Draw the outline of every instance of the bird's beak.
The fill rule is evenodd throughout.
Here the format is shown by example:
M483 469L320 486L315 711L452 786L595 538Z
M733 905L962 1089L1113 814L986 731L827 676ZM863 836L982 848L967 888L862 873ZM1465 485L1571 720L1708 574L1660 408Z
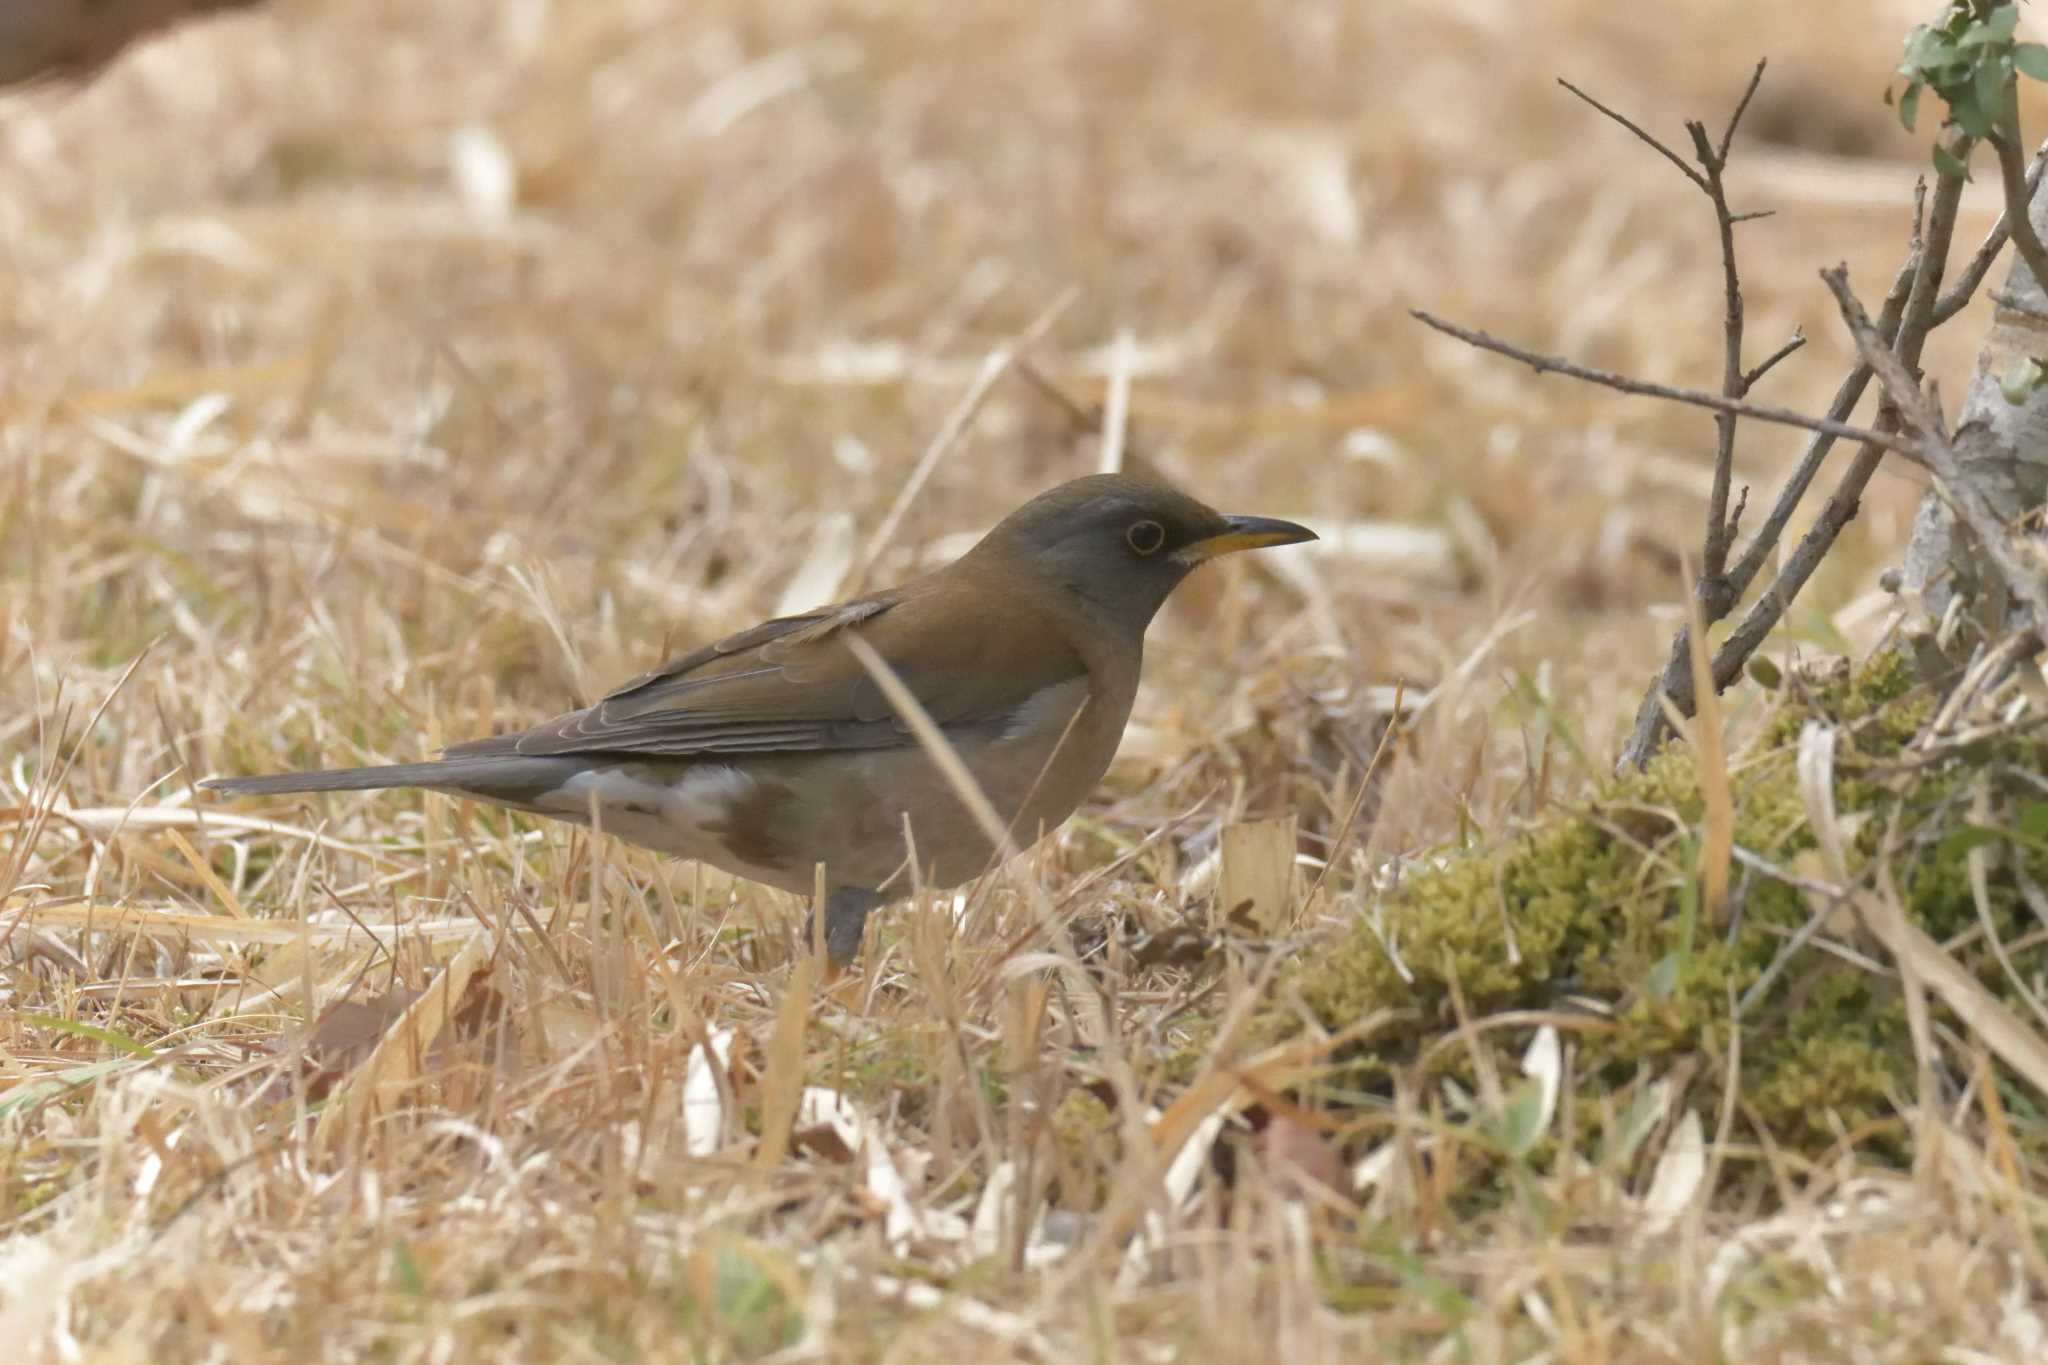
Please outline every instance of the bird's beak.
M1241 551L1318 540L1315 533L1304 526L1280 519L1252 516L1226 516L1224 531L1193 542L1175 552L1174 557L1191 566L1225 555Z

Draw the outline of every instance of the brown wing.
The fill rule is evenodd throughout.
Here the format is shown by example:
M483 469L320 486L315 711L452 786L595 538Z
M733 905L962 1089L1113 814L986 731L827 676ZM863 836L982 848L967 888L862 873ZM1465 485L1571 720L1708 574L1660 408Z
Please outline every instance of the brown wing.
M1005 607L1005 628L991 631L984 619L988 604L941 579L760 625L679 658L617 689L589 708L559 716L529 730L451 746L443 756L601 754L665 757L888 747L912 742L884 696L842 641L855 630L887 661L942 727L1000 726L1040 689L1084 674L1082 662L1051 623L1019 620Z

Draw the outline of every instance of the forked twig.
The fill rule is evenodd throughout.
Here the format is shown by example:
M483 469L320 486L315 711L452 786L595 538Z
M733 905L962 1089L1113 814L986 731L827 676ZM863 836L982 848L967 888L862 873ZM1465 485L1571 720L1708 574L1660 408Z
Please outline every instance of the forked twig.
M1967 477L1944 425L1940 408L1898 357L1882 344L1876 329L1848 284L1846 266L1836 266L1821 273L1865 362L1873 368L1889 400L1920 447L1921 457L1940 484L1941 490L1975 538L2013 597L2025 605L2032 617L2026 629L2037 637L2048 619L2048 580L2015 549L2007 526L1977 482Z
M2002 179L2006 192L2007 206L1969 262L1958 275L1956 283L1938 299L1934 313L1934 325L1939 325L1949 320L1969 302L2010 239L2011 225L2015 217L2010 185ZM2048 142L2044 142L2036 151L2023 182L2025 192L2016 217L2026 221L2034 193L2038 189L2044 168L2048 168Z
M1848 438L1917 459L1919 445L1909 436L1855 425L1829 417L1815 417L1794 409L1751 403L1702 390L1665 385L1583 365L1558 356L1531 351L1478 330L1456 325L1417 308L1410 315L1432 328L1479 348L1525 363L1539 373L1555 372L1625 393L1650 397L1817 432L1833 438Z
M1755 215L1735 213L1728 206L1723 180L1735 134L1766 69L1760 61L1717 139L1697 119L1686 124L1693 145L1691 161L1626 116L1565 80L1559 84L1677 167L1708 198L1714 210L1724 271L1723 370L1720 394L1653 383L1532 351L1418 311L1413 316L1441 332L1545 372L1556 372L1620 391L1707 408L1717 413L1717 444L1695 597L1704 628L1727 616L1761 575L1836 441L1847 437L1861 447L1814 522L1712 657L1709 677L1717 691L1733 683L1859 510L1862 494L1887 452L1924 461L1930 449L1919 431L1902 432L1897 406L1887 402L1872 427L1857 427L1848 420L1876 372L1867 357L1873 340L1900 373L1915 376L1927 334L1966 305L2006 241L2033 237L2026 198L2039 183L2048 143L2027 175L2018 173L2016 122L2000 148L2007 211L1951 288L1941 289L1963 185L1961 174L1939 176L1930 200L1924 183L1916 189L1912 245L1876 322L1866 317L1858 342L1866 357L1845 377L1824 417L1747 401L1749 390L1804 341L1798 334L1751 368L1742 364L1744 313L1732 228ZM1731 558L1747 489L1730 512L1735 426L1740 416L1805 429L1815 434L1740 555ZM1670 733L1669 715L1691 716L1697 705L1690 624L1679 628L1663 668L1646 693L1619 763L1640 767Z
M1705 125L1696 119L1686 123L1698 169L1646 130L1568 82L1560 81L1569 91L1646 143L1677 167L1709 199L1716 221L1724 279L1724 361L1721 397L1739 403L1769 370L1804 344L1804 337L1796 330L1790 340L1756 366L1746 370L1742 362L1745 316L1733 231L1738 223L1769 216L1768 212L1734 213L1728 205L1724 177L1734 136L1759 86L1768 63L1760 59L1717 141L1710 140ZM1739 526L1729 513L1737 408L1717 407L1717 446L1702 546L1702 569L1695 593L1709 624L1725 615L1741 592L1730 588L1726 573L1728 556Z

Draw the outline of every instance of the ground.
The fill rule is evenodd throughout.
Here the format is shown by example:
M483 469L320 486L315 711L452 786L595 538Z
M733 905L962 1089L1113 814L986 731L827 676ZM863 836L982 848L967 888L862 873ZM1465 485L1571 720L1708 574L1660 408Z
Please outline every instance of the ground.
M1820 408L1849 356L1816 270L1840 261L1875 300L1902 256L1924 150L1882 103L1910 5L1269 4L400 3L280 0L134 46L94 77L0 93L0 808L0 1334L52 1360L937 1359L2038 1359L2044 1265L2031 1091L1997 1068L1943 1077L1952 1123L1914 1100L1925 1073L1882 972L1792 975L1802 992L1738 1039L1726 1000L1759 970L1681 942L1701 779L1684 743L1656 772L1655 837L1614 814L1607 770L1680 615L1714 444L1706 415L1535 376L1420 328L1415 306L1600 365L1710 388L1720 375L1721 278L1706 202L1672 169L1556 85L1563 76L1683 147L1683 118L1723 119L1759 56L1771 61L1730 175L1740 228L1753 355L1807 332L1759 398ZM1031 492L1102 465L1103 443L1015 369L967 407L988 357L1016 344L1054 387L1128 414L1115 445L1220 507L1310 521L1323 544L1204 571L1156 624L1132 731L1099 799L967 901L884 913L855 974L814 988L798 958L796 900L618 846L410 792L223 806L191 786L205 774L401 759L567 708L682 646L939 561ZM1767 650L1782 678L1862 678L1893 603L1879 587L1923 487L1909 466L1881 473L1854 528ZM1722 701L1750 843L1808 811L1782 784L1805 719L1854 727L1857 685L1743 683ZM1212 916L1224 829L1292 815L1300 875L1280 921ZM1796 434L1746 425L1737 470L1761 503L1800 448ZM1532 847L1598 865L1628 930L1607 932ZM1933 847L1926 896L1961 917L1984 852ZM1960 392L1983 304L1935 336L1928 371ZM1570 952L1534 970L1542 911L1493 940L1483 914L1543 903ZM1478 955L1374 955L1402 924ZM2039 844L2023 794L2000 788L2019 870ZM2001 932L2025 932L2020 877L1986 887ZM1998 207L1982 175L1957 236L1973 246ZM1620 1059L1600 1006L1655 1045ZM1755 924L1790 929L1804 906L1788 889ZM1875 1051L1838 1024L1872 1004Z

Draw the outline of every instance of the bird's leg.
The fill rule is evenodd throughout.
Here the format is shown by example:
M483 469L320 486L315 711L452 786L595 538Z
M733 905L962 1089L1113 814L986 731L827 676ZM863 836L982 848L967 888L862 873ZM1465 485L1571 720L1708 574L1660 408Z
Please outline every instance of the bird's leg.
M822 913L825 945L829 963L835 970L845 968L859 954L866 918L884 899L873 891L865 888L842 886L830 890L820 907L814 908L813 920ZM816 929L814 922L807 927L806 942L810 942Z

